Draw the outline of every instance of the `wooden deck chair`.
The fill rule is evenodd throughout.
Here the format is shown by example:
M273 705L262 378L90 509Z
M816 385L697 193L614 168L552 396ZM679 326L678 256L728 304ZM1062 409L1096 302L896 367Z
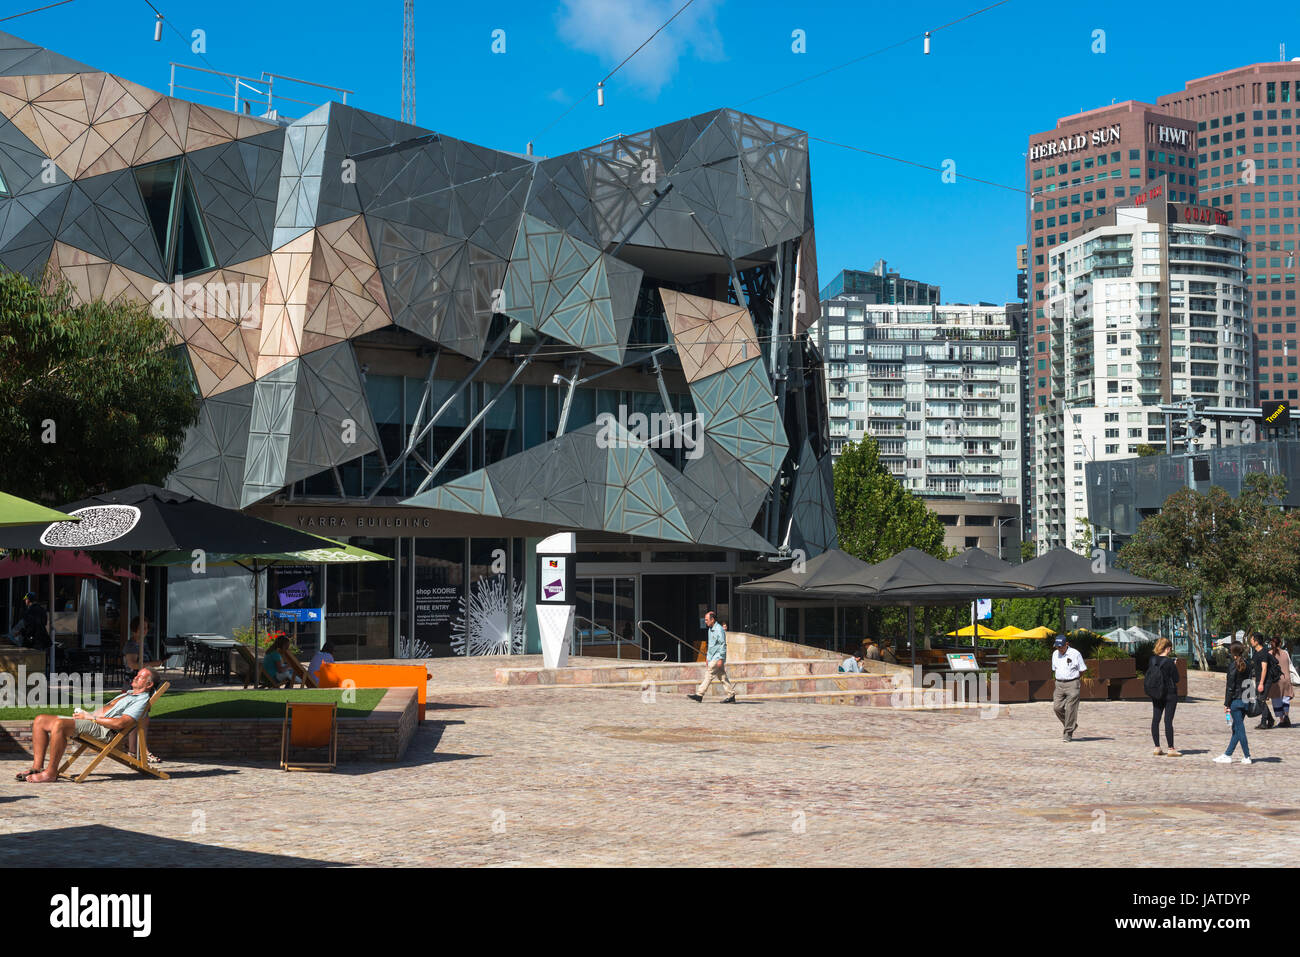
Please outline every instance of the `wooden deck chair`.
M286 702L286 710L282 731L281 770L333 770L337 763L337 703ZM327 749L329 760L313 762L291 760L289 754L290 747L301 749Z
M62 777L68 769L88 748L98 752L88 766L72 780L81 784L105 757L109 758L130 768L163 780L169 780L169 774L148 765L147 728L151 707L170 688L170 682L164 682L150 697L144 716L133 726L118 732L107 742L89 735L81 734L76 736L74 741L78 746L75 752L66 759L57 772ZM137 753L133 755L127 749L126 742L134 732L137 736Z
M291 651L287 651L285 655L286 660L293 671L296 677L301 683L303 688L315 688L319 687L317 680L313 677L307 669Z
M241 644L235 644L236 651L244 665L244 688L247 689L252 684L255 688L260 685L261 667L261 662L247 645Z

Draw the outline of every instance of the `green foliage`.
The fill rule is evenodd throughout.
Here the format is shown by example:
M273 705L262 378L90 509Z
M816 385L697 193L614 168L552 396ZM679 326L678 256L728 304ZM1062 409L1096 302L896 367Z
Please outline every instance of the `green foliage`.
M186 357L174 346L175 335L167 321L151 314L148 304L132 300L76 302L69 284L51 273L41 285L15 273L0 269L0 449L0 489L31 499L62 504L108 490L141 483L161 484L176 465L188 427L198 421L198 400Z
M866 436L860 443L847 443L834 466L834 487L840 549L864 561L876 564L911 546L940 559L952 557L944 542L944 526L919 497L909 491L880 463L878 443ZM906 635L906 612L900 609L871 609L867 628L871 634ZM929 619L921 609L916 614L918 634L928 630Z
M1154 652L1155 643L1150 641L1138 643L1134 648L1133 656L1136 662L1138 670L1144 673L1147 670L1151 656Z
M1139 444L1136 449L1138 457L1148 457L1163 454L1161 450L1149 444Z
M286 635L286 633L278 630L267 632L259 630L257 636L257 649L263 652L269 649L278 638ZM253 629L251 626L234 628L232 633L235 641L251 647L254 643ZM296 657L300 650L291 639L290 650Z
M869 436L858 443L847 443L834 467L834 489L840 548L865 562L878 563L910 546L941 559L952 557L944 542L944 526L919 497L907 490L880 464L878 444Z
M1119 660L1134 657L1122 647L1116 644L1103 641L1097 646L1092 655L1088 656L1101 660Z
M1056 599L1045 598L996 599L993 604L993 615L991 627L996 630L1010 625L1026 631L1042 626L1055 630L1059 625L1059 605Z
M1280 504L1287 488L1284 476L1254 474L1247 476L1240 497L1235 500L1217 485L1204 494L1184 489L1170 496L1159 514L1145 519L1119 555L1120 564L1134 573L1182 587L1181 596L1132 600L1134 607L1146 616L1179 615L1193 622L1193 595L1201 594L1204 618L1197 630L1227 632L1246 627L1286 636L1300 634L1300 513L1283 511Z
M1085 658L1095 658L1097 649L1105 643L1103 638L1098 634L1087 629L1078 629L1065 633L1069 640L1071 647L1078 651Z
M1035 544L1032 540L1023 540L1020 545L1021 563L1030 561L1036 557Z
M1024 662L1047 661L1051 659L1053 649L1050 640L1044 639L1024 639L1006 642L1006 660L1014 662Z

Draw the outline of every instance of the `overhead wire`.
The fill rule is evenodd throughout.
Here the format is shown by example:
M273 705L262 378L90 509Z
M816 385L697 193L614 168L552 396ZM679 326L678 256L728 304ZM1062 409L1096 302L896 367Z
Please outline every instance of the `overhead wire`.
M880 48L772 90L755 96L741 102L742 106L768 97L827 75L831 73L925 38L927 34L931 35L1010 2L1010 0L997 0L999 1L973 11L947 23Z
M4 17L0 17L0 22L18 18L60 6L73 2L73 0L58 0L58 2L51 3L41 7Z
M598 89L625 65L695 1L688 0L679 9L621 62L594 86L589 89L579 97L553 121L539 132L534 139L538 139L556 125L594 91Z

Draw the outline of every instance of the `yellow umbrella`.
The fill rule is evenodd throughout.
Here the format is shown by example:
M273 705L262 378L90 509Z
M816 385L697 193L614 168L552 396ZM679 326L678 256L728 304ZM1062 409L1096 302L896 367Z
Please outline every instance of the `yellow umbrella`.
M998 633L988 627L978 624L974 625L975 633L978 637L996 637ZM950 637L971 637L972 633L972 626L968 625L960 629L946 633Z
M1043 626L1025 631L1018 631L1017 633L1008 635L998 635L1005 640L1025 639L1041 639L1055 636L1056 632Z

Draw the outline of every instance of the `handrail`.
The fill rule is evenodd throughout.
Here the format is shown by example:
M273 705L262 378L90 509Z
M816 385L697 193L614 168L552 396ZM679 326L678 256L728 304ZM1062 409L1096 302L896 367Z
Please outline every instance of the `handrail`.
M621 647L623 643L632 643L637 647L639 652L645 655L648 659L653 660L652 655L648 647L644 646L637 642L628 642L624 639L610 635L616 646L617 657L621 660ZM575 625L579 622L584 622L590 626L591 633L594 637L597 626L594 621L583 616L575 615ZM579 636L574 654L580 657L581 653L580 628L575 628L575 634ZM660 660L666 659L666 653L659 653L663 656Z
M649 642L653 636L646 632L643 626L648 625L652 625L665 635L671 638L677 642L679 646L687 648L693 656L698 654L698 648L688 643L665 628L653 621L647 620L641 620L637 622L637 628ZM679 647L679 656L678 661L681 662L681 653Z

